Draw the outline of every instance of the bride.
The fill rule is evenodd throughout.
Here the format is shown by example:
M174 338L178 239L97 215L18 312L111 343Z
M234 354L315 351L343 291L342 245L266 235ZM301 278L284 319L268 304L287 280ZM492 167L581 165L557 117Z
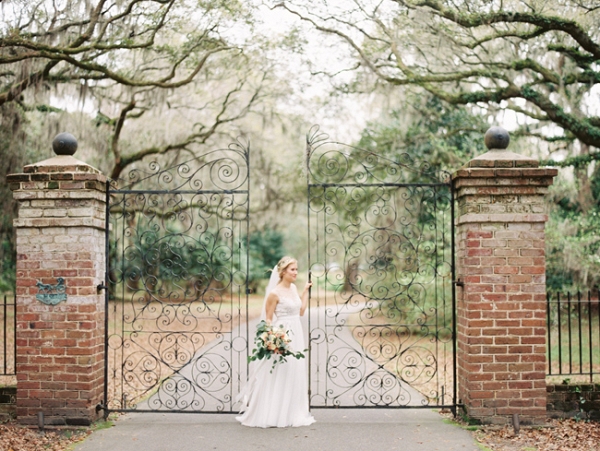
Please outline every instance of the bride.
M257 360L251 363L248 382L237 398L242 401L241 415L235 418L243 425L253 427L294 427L311 425L315 420L309 412L307 371L305 359L288 358L286 362L278 363L274 368L270 359ZM286 256L281 259L274 270L266 290L265 299L261 316L269 325L282 326L286 329L291 340L290 347L294 353L303 351L306 347L300 318L306 310L308 301L308 290L312 283L307 283L300 297L295 284L298 272L297 260Z

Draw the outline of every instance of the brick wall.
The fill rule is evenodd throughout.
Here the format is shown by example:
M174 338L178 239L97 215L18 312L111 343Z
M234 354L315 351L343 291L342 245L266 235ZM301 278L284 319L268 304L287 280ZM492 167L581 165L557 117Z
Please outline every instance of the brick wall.
M104 369L103 365L104 339L104 296L96 288L104 279L105 177L96 170L70 156L62 155L24 168L24 173L9 175L8 181L19 206L18 218L14 220L17 242L17 363L17 417L21 423L37 424L37 413L42 410L47 424L88 424L96 418L95 406L102 400ZM58 278L64 278L66 288L67 300L56 305L47 305L36 299L39 289L35 283L56 284Z
M469 416L484 423L507 424L515 413L520 415L522 423L541 423L546 417L546 394L545 373L546 369L545 242L544 226L547 219L544 206L544 196L557 170L536 168L537 162L512 153L491 151L473 161L453 175L458 207L456 230L456 254L457 276L465 285L457 289L457 366L459 397Z

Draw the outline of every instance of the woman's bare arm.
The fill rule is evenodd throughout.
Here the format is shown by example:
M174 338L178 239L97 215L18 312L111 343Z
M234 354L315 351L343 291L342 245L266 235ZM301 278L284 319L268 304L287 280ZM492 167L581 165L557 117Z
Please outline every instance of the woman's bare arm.
M312 282L308 282L305 286L302 293L300 297L302 302L300 310L300 316L303 316L307 308L308 304L308 300L309 290L312 285Z
M266 321L268 325L271 325L273 318L274 313L276 306L279 301L279 300L278 296L274 293L270 293L267 298L265 308L265 313Z

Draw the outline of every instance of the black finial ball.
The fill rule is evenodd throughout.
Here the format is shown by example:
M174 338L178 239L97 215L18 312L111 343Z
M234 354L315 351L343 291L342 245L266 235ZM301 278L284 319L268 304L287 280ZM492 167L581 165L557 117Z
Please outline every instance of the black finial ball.
M501 127L494 126L487 130L484 136L484 141L486 146L489 150L496 149L505 149L508 147L510 140L509 134L506 130Z
M78 145L77 141L75 137L69 133L61 133L56 136L52 142L52 146L54 151L56 155L74 155L77 149Z

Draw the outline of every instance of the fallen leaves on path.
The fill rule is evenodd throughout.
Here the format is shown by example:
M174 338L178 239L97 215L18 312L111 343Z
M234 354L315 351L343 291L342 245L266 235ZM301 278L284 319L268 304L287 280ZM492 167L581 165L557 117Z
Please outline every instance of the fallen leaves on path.
M5 451L64 451L69 445L82 440L91 432L86 430L82 431L59 431L61 432L47 431L43 432L12 424L0 424L0 450Z
M536 428L532 427L521 427L519 435L515 435L513 428L508 426L501 429L495 429L483 427L474 433L477 440L484 445L494 451L600 451L600 423L596 422L575 421L571 419L566 420L550 420L547 427Z

